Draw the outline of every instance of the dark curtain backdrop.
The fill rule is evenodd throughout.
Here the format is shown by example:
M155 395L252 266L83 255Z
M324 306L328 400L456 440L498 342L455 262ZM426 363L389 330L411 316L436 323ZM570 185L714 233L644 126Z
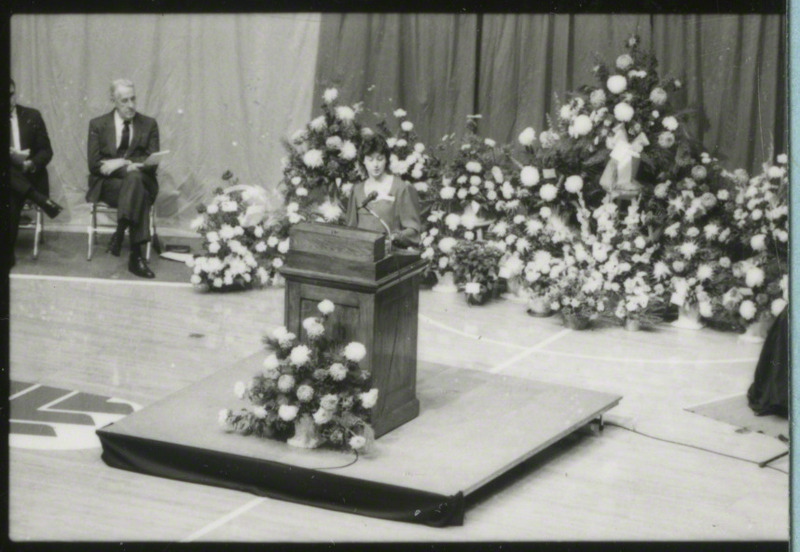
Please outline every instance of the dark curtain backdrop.
M513 141L527 125L541 131L546 127L546 114L555 115L557 98L583 84L593 83L592 67L597 57L612 64L630 33L639 33L644 48L654 51L659 61L661 75L681 78L685 86L676 99L676 107L695 109L691 130L710 152L720 155L728 168L758 169L774 145L775 153L786 150L786 86L785 17L777 15L620 15L489 14L473 15L323 14L320 37L315 98L329 85L338 85L346 102L364 99L367 107L388 113L399 106L407 110L422 138L433 145L446 133L463 130L466 114L481 113L480 133L501 142Z
M349 103L363 100L366 110L381 113L393 121L392 110L401 107L407 111L420 137L428 144L433 144L445 133L463 126L466 116L474 111L477 32L478 16L449 14L323 14L320 37L313 111L319 115L322 91L333 85L340 89L340 100ZM367 125L375 121L367 117Z

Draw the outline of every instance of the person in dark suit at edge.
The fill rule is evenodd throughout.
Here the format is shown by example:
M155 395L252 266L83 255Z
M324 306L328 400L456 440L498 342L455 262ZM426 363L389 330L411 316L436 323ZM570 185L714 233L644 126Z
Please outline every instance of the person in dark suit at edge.
M146 278L155 278L154 274L147 264L143 255L143 247L151 238L149 224L149 214L158 193L158 182L156 176L157 165L143 165L149 154L159 151L159 130L156 120L137 112L134 83L127 79L116 79L111 84L110 93L114 108L111 112L91 120L89 124L88 147L89 189L86 196L88 202L102 201L117 209L118 225L109 242L108 251L115 256L120 256L126 228L129 234L130 252L128 270L135 275Z
M46 167L54 155L45 124L40 112L35 109L16 104L16 84L12 78L10 83L10 162L8 183L9 213L4 244L6 250L8 269L14 266L16 259L14 253L21 211L27 199L37 205L51 218L56 218L63 208L49 198L49 179Z

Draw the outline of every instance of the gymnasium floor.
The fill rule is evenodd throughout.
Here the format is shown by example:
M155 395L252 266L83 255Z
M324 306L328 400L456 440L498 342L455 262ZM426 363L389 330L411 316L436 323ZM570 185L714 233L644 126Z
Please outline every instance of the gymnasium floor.
M461 296L421 291L418 357L432 362L621 394L621 404L607 413L605 430L599 435L582 434L568 438L520 467L469 506L463 526L440 529L329 511L218 488L173 481L109 468L101 461L99 446L74 450L34 449L24 440L10 447L10 536L13 540L342 542L367 541L786 540L789 534L789 461L787 456L761 469L757 463L787 450L781 440L685 411L689 407L746 392L761 345L743 342L734 335L708 330L692 331L663 326L654 331L628 332L615 327L576 332L564 328L556 318L531 318L520 304L502 299L483 307L469 307ZM15 271L10 277L11 381L111 397L142 408L261 349L261 336L283 321L283 288L219 295L203 294L180 282L64 277Z

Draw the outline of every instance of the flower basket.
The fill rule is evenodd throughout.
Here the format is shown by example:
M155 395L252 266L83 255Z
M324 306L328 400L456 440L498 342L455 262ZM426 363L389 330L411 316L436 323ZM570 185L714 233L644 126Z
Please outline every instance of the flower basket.
M578 314L563 314L562 317L564 326L570 329L577 330L584 330L588 328L590 323L590 319L586 316Z
M527 312L530 316L539 317L547 317L551 316L552 312L547 296L531 296L528 301Z
M457 293L458 289L455 284L453 271L447 271L443 273L436 272L437 279L437 283L433 286L432 291L438 293Z
M626 318L624 326L625 330L630 331L641 331L641 321L636 318Z
M751 343L759 343L764 341L773 319L767 316L764 316L748 325L744 332L738 336L740 340Z
M311 449L318 448L320 441L314 421L310 415L304 414L294 422L294 436L287 440L287 444L296 448Z
M682 329L697 330L702 329L704 326L700 319L700 313L697 305L693 305L689 306L680 306L678 319L670 323L674 327Z

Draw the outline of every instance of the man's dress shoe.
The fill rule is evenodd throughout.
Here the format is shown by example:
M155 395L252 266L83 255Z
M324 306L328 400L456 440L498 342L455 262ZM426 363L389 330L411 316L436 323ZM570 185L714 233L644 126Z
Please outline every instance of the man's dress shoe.
M120 257L123 242L124 234L115 231L112 235L109 241L108 248L108 252L112 255L116 257Z
M47 216L52 219L58 216L58 215L63 209L62 207L50 199L45 200L40 206Z
M132 255L129 260L128 270L132 273L140 277L153 279L156 276L148 266L143 257L137 256Z

